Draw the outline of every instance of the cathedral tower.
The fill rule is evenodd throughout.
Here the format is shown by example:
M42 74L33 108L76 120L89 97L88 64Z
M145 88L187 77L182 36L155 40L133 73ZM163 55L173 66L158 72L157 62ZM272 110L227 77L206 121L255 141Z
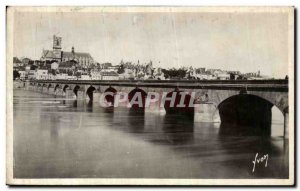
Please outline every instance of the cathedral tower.
M62 38L54 35L53 38L53 50L54 58L57 60L61 60L61 55L62 57L61 52L62 49L61 44Z

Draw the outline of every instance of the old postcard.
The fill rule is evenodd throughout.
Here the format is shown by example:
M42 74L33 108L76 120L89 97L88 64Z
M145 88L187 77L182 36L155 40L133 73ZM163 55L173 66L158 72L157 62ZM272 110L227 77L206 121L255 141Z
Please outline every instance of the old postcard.
M290 185L294 185L295 171L294 156L294 7L20 7L8 6L7 12L7 184L12 185Z

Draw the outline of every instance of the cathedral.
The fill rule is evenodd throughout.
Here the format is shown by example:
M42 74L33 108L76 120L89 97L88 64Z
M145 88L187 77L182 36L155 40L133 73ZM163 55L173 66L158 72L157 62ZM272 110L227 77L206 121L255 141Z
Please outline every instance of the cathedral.
M53 38L53 50L43 50L41 58L41 61L50 61L55 60L58 62L64 62L72 60L75 60L80 66L85 67L89 67L94 61L90 54L89 53L79 52L75 52L74 46L73 48L72 46L71 52L67 52L63 51L62 50L61 46L62 38L54 35Z

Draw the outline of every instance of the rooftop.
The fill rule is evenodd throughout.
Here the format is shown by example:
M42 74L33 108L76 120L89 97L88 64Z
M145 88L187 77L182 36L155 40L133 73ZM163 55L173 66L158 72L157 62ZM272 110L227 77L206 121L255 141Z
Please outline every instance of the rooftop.
M52 50L43 50L42 54L42 58L60 58L60 54L59 57L56 57ZM75 52L75 58L81 58L79 57L86 58L92 59L91 55L89 53L81 52ZM63 58L66 57L64 58L69 58L73 56L73 53L71 52L66 52L62 51Z

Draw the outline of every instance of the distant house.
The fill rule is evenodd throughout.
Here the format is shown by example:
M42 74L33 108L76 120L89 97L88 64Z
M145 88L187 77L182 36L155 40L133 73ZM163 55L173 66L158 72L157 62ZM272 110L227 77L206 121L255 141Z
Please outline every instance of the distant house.
M81 80L91 80L90 76L88 75L81 75Z
M119 79L134 79L135 77L135 72L134 72L130 69L125 68L124 71L124 73L123 73L117 76L119 76ZM144 76L145 76L144 72L143 75Z
M72 76L68 75L67 78L67 80L76 80L78 78L76 76Z
M44 80L48 79L48 69L42 68L40 68L36 70L35 75L35 79L40 80Z
M49 72L49 69L48 72L48 80L56 80L56 78L57 76Z
M43 61L37 60L33 60L35 61L32 61L34 65L39 66L41 66L45 64Z
M220 69L208 69L205 71L209 74L215 75L215 76L219 74L220 73L222 73L222 70Z
M30 68L30 70L35 70L39 67L35 65L31 65Z
M197 68L196 71L197 74L204 74L206 72L206 68Z
M115 72L101 72L102 81L103 80L119 80L119 75Z
M57 74L55 78L58 80L66 80L68 78L68 74L66 73L61 73Z
M31 67L30 66L26 66L25 69L26 72L29 72Z
M154 69L153 68L152 61L150 61L150 63L146 65L145 69L145 73L148 75L152 75Z
M217 79L222 80L229 80L230 78L230 74L226 73L218 73L217 75Z
M35 79L36 78L36 74L34 73L37 71L33 70L29 70L28 73L28 79Z
M20 70L18 71L20 75L19 79L20 78L22 80L26 79L26 71L24 70Z
M70 61L62 62L58 65L58 69L60 73L64 73L73 72L75 69L77 65L77 62L73 60ZM52 65L51 66L52 68Z
M162 73L157 73L159 74L155 75L155 79L160 80L165 80L164 74Z
M196 79L203 80L213 80L218 78L216 77L211 74L207 74L203 73L205 74L196 74Z
M102 79L101 72L101 71L96 70L92 70L91 73L91 80L101 80Z
M107 63L109 62L100 64L101 68L104 69L108 69L109 67L113 67L112 64L113 63Z
M241 75L241 72L239 71L228 71L226 72L232 74L237 75Z
M59 65L57 62L53 62L51 65L51 69L56 70L58 69Z

